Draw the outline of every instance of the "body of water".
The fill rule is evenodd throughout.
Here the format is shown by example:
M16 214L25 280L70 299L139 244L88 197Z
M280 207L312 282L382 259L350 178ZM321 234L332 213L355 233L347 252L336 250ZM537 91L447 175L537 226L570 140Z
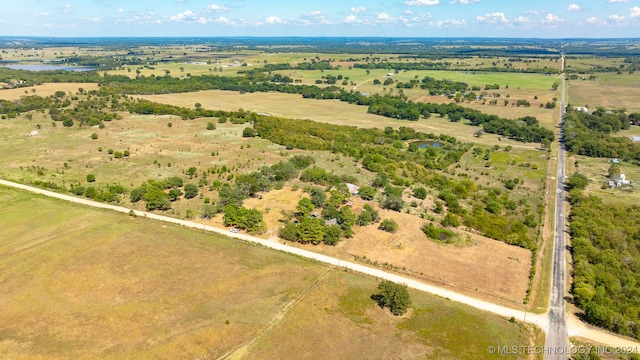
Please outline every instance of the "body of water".
M417 147L423 149L429 147L439 148L441 145L441 143L437 141L416 141L411 143L419 146Z
M69 71L90 71L96 68L84 67L75 67L58 65L40 64L15 64L13 65L2 65L2 67L19 70L38 71L64 70Z

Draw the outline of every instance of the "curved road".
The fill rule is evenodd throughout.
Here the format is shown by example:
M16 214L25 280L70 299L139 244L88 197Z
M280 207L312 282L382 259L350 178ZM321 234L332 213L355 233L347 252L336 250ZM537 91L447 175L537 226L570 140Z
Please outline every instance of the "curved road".
M232 233L227 229L214 227L190 221L152 213L135 210L124 207L102 203L86 199L58 193L25 185L4 180L0 180L0 185L16 188L96 208L106 209L128 214L132 211L138 216L219 234L264 246L273 249L297 255L312 260L398 283L403 283L411 288L433 294L508 318L512 317L535 325L543 329L548 329L547 315L532 314L483 301L445 289L420 282L420 281L356 263L335 258L303 249L241 233Z

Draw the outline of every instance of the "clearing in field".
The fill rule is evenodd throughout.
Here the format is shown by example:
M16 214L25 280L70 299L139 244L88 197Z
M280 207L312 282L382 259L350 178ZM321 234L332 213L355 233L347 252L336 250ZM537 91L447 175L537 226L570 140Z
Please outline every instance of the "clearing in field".
M0 216L6 237L0 244L0 283L3 289L0 352L10 358L38 359L89 358L214 358L235 352L247 358L336 358L347 354L386 357L395 355L476 358L491 344L535 345L541 343L540 333L527 326L422 293L411 292L414 305L406 316L396 317L381 309L369 298L376 290L377 280L333 270L301 259L236 241L139 218L87 208L2 187L0 194L4 206Z

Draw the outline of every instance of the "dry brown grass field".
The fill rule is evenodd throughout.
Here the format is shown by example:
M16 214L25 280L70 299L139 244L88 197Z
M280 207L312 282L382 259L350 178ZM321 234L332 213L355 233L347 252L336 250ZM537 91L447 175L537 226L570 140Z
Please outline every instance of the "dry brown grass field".
M474 134L479 128L467 125L462 122L454 123L436 116L414 122L387 118L367 113L367 107L354 105L336 100L320 100L302 99L300 95L273 93L253 93L239 94L235 92L214 90L193 93L141 96L139 97L157 102L187 107L193 107L196 102L201 103L203 108L234 111L240 108L251 111L268 113L275 116L298 119L306 119L339 125L382 128L389 126L396 128L406 126L428 133L452 135L465 142L474 142L489 145L499 144L522 148L535 148L536 144L525 144L508 139L503 139L499 143L497 135L487 134L478 139ZM491 106L482 107L489 112Z
M11 101L19 100L22 96L33 95L37 95L43 97L52 96L56 91L60 91L76 93L80 87L87 91L98 89L97 84L93 83L47 83L26 88L6 89L0 89L0 99Z
M412 291L413 307L407 315L396 317L381 309L369 298L376 290L377 280L338 271L291 256L237 241L144 219L84 207L8 189L1 188L0 195L4 210L0 212L4 236L0 244L0 283L3 289L0 316L0 354L12 359L122 358L193 359L215 359L226 354L246 359L300 358L329 359L358 357L375 358L433 356L441 358L485 358L487 346L497 344L539 345L543 340L540 331L447 300Z
M382 219L393 219L400 225L398 232L393 234L377 229L377 224L353 228L355 232L353 238L342 240L336 247L304 245L310 250L349 260L356 258L367 263L386 264L385 268L389 269L393 266L397 270L436 285L513 307L520 307L527 288L531 257L531 251L456 229L464 237L470 236L470 241L462 244L446 244L428 239L420 229L427 221L415 215L382 209L376 203L352 197L353 211L358 215L365 203L369 204L379 212ZM294 211L300 196L300 192L289 188L266 193L262 199L249 199L244 202L245 206L263 211L269 208L269 212L264 216L269 230L263 237L268 238L276 235L283 217L279 210ZM433 206L433 195L423 202L426 208ZM221 224L223 219L219 216L207 223Z

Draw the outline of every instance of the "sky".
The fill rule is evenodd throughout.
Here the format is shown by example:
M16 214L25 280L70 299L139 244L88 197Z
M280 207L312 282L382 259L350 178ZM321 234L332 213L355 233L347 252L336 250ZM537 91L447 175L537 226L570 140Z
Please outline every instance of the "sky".
M104 37L196 36L318 36L427 37L481 37L566 38L577 37L596 38L619 37L623 38L640 37L640 0L399 0L394 1L302 0L115 0L0 0L4 5L0 14L0 36Z

